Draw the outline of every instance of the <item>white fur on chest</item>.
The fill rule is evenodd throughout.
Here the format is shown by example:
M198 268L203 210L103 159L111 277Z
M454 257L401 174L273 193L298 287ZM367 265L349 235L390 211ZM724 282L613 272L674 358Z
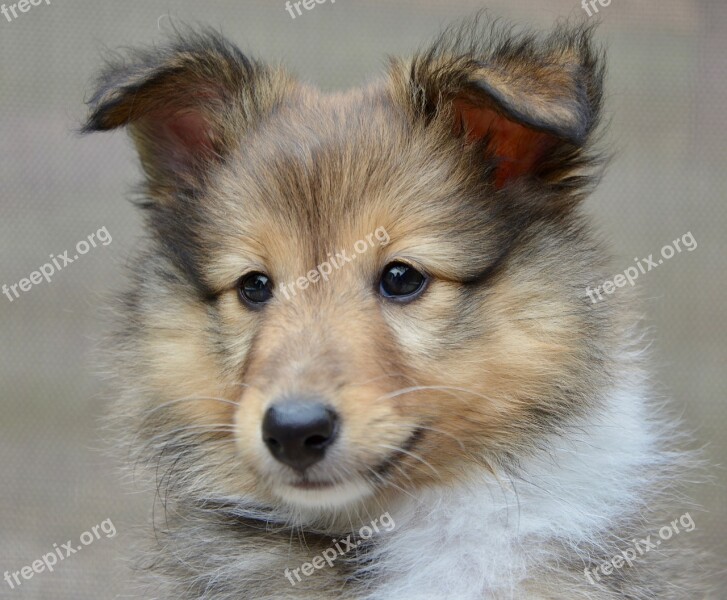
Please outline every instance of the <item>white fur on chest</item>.
M523 593L522 583L547 564L555 564L559 556L577 557L576 545L584 542L597 543L614 519L638 509L641 490L649 484L643 480L643 469L657 461L655 428L645 416L646 404L640 384L611 393L602 412L570 428L568 435L551 440L551 451L523 462L520 478L497 481L491 474L480 473L465 487L427 491L415 500L409 499L390 511L397 528L379 545L375 562L380 575L368 598L443 599L534 598Z

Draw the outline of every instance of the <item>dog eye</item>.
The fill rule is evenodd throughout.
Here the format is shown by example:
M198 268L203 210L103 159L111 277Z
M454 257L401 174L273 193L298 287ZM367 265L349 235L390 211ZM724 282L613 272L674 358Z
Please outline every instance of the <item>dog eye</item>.
M265 274L258 272L252 272L243 276L238 283L238 288L240 296L243 302L248 305L257 305L265 303L272 298L272 280Z
M398 301L407 301L415 299L423 290L427 280L426 276L407 264L399 262L394 262L387 265L384 270L380 282L380 291L383 296L390 299Z

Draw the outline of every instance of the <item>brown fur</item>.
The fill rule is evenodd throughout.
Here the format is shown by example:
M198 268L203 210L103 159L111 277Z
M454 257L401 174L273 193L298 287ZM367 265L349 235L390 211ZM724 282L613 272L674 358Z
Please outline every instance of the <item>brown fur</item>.
M448 34L410 60L394 60L385 79L359 90L329 95L297 82L283 71L251 60L214 33L185 33L168 47L111 63L98 81L86 130L130 129L146 174L143 205L151 239L135 264L113 349L121 390L116 412L137 458L157 468L157 485L167 510L163 540L150 562L162 579L156 592L171 598L336 597L343 586L355 598L358 582L350 576L365 564L365 553L319 572L294 590L279 576L284 566L296 567L350 526L343 513L315 515L286 511L274 488L294 476L268 455L259 434L263 412L277 397L304 392L326 398L342 416L345 444L329 467L313 466L308 477L359 478L377 489L356 514L376 514L401 494L463 481L473 463L504 476L524 457L538 453L544 437L567 429L571 420L596 408L600 393L622 368L616 355L632 319L620 306L623 295L592 306L584 291L607 277L604 255L577 207L598 177L601 160L596 146L603 80L602 55L592 46L590 29L563 26L546 38L472 26ZM391 244L371 249L324 281L286 300L276 297L260 311L247 310L238 299L237 282L244 273L261 269L277 283L292 281L382 225L391 237ZM431 277L423 296L407 305L385 302L375 294L380 271L395 258L409 261ZM542 581L533 585L533 598L562 598ZM617 591L593 588L585 598L625 597ZM647 582L629 597L653 598ZM244 560L244 573L231 573L232 556ZM304 535L306 544L289 544L292 535Z

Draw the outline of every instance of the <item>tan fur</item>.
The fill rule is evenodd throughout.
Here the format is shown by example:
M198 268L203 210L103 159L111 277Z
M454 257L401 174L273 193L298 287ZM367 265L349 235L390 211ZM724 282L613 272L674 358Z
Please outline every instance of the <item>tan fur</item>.
M152 241L138 262L117 335L115 360L122 393L118 405L122 430L134 436L136 458L157 466L159 492L173 509L166 540L150 565L164 577L159 589L165 598L335 597L344 584L356 598L356 583L346 578L366 563L346 560L293 590L279 580L283 566L295 567L374 511L431 487L467 484L475 466L504 478L523 457L537 454L546 436L560 434L576 419L599 409L603 393L623 366L619 357L632 318L623 307L624 295L593 306L584 291L608 276L604 255L576 205L597 178L600 161L595 147L603 70L587 29L559 30L541 44L529 36L483 46L442 40L412 60L394 60L386 77L362 89L328 95L297 82L282 70L250 61L218 36L189 34L158 54L142 53L129 65L112 65L99 81L88 130L130 126L146 173L145 206ZM342 435L326 464L311 467L305 477L332 482L357 481L370 490L350 512L291 508L282 491L299 477L272 458L259 432L265 411L274 401L297 393L323 398L341 415ZM373 247L323 281L284 300L279 289L382 226L391 244ZM376 293L380 273L393 260L407 261L430 277L422 297L406 305L388 302ZM276 283L276 297L261 310L248 310L239 300L237 286L241 275L262 270ZM247 555L242 574L227 572L239 548ZM532 598L555 598L544 583L533 586ZM615 598L616 590L593 588L588 598ZM256 528L250 505L268 515ZM310 544L289 545L294 533L305 536Z

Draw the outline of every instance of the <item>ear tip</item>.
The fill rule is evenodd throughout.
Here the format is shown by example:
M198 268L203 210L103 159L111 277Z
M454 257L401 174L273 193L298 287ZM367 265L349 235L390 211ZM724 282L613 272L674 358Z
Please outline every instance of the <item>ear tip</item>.
M101 87L86 103L88 110L88 114L81 129L81 133L90 133L100 131L107 131L125 125L129 120L114 120L113 115L119 112L115 110L122 103L122 99L118 98L110 97L107 89Z
M87 119L81 126L79 130L80 134L87 134L96 132L101 131L106 131L110 129L106 124L98 113L92 113Z
M219 65L217 72L225 74L234 81L225 83L231 85L238 80L251 79L258 69L258 65L243 54L235 44L214 28L207 26L194 27L190 25L177 23L165 41L158 46L135 48L111 52L105 59L103 67L90 85L91 95L86 104L89 109L89 115L81 129L82 133L111 130L128 124L131 120L131 113L120 108L141 90L167 77L186 70L192 76L201 77L209 71L211 64Z

